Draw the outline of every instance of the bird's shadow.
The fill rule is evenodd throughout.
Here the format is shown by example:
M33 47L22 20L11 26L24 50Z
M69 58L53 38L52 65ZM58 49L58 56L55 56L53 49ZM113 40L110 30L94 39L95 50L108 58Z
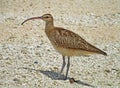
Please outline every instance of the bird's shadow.
M65 76L66 75L61 75L59 79L58 76L59 74L56 72L52 71L48 71L38 70L30 68L23 67L19 69L25 69L30 71L34 71L42 73L42 74L47 76L53 80L64 80ZM75 83L85 86L92 87L92 88L96 88L96 87L92 85L79 80L76 80ZM70 77L67 78L70 79Z

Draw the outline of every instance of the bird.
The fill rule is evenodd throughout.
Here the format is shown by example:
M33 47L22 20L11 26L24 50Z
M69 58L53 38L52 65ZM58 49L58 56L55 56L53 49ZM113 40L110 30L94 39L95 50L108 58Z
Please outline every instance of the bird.
M70 57L73 56L84 56L88 55L87 56L95 54L101 54L106 56L107 54L107 53L96 47L89 43L84 39L76 33L73 32L67 29L60 27L58 27L54 26L54 20L52 15L48 13L46 14L41 15L43 16L33 17L29 18L24 21L23 21L21 25L22 25L26 22L30 20L39 19L43 20L44 22L45 20L45 32L48 38L56 51L60 53L62 56L63 61L61 69L59 73L61 74L59 75L61 75L63 71L65 66L66 66L66 63L65 58L69 59L67 61L67 67L65 75L64 80L68 79L68 74L70 66ZM60 78L59 76L58 78Z

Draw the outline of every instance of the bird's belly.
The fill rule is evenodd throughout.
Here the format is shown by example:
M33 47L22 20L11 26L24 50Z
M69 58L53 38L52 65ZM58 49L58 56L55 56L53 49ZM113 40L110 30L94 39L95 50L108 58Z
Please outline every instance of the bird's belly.
M95 54L95 53L87 51L77 49L73 49L60 47L54 47L58 52L64 56L81 56L88 55Z

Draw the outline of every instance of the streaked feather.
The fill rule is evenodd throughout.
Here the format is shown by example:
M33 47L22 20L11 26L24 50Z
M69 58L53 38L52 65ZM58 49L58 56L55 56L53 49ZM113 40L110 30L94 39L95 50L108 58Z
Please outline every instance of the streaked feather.
M82 38L77 34L76 34L73 32L62 28L56 27L55 26L54 30L52 30L48 33L46 34L49 34L48 37L53 45L55 45L59 47L64 48L72 49L81 50L85 51L98 53L101 54L106 55L106 53L92 45Z

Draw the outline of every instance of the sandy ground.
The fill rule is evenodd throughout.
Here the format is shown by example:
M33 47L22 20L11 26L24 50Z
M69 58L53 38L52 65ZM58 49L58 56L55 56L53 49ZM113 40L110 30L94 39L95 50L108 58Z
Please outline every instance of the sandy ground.
M93 86L97 88L120 88L120 0L28 0L1 0L0 3L0 88L88 88ZM60 26L73 31L81 36L89 42L94 45L108 53L108 56L97 55L93 55L88 57L81 56L71 57L71 65L69 73L69 77L73 77L77 80L79 80L79 83L70 84L68 80L64 81L65 80L57 80L56 78L57 74L60 70L62 63L62 56L54 50L44 32L44 28L45 24L43 21L35 20L37 21L30 21L22 26L21 23L26 19L30 17L43 15L45 13L50 13L54 16L55 24L56 26Z

